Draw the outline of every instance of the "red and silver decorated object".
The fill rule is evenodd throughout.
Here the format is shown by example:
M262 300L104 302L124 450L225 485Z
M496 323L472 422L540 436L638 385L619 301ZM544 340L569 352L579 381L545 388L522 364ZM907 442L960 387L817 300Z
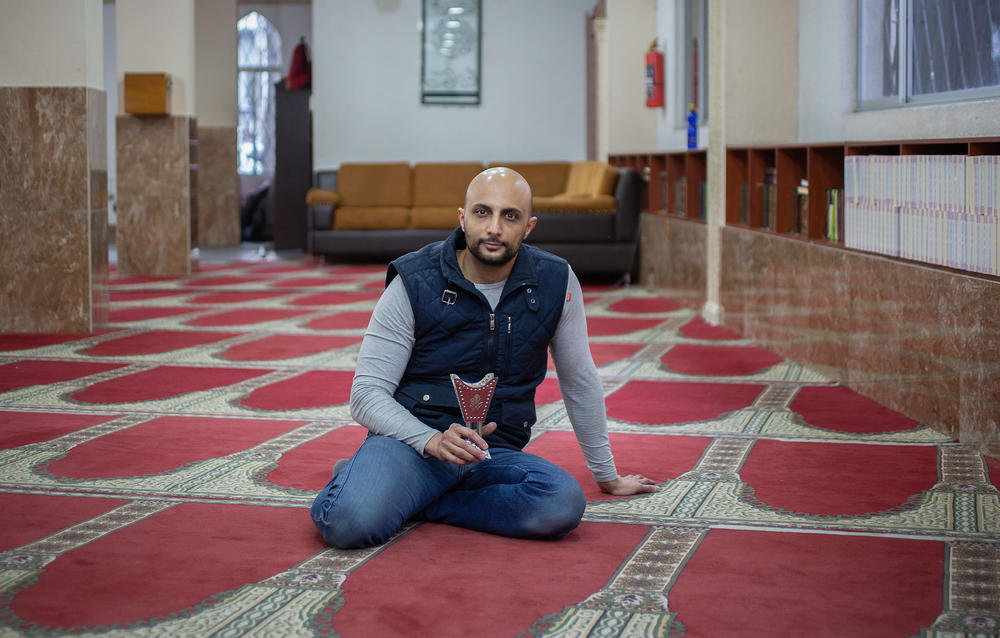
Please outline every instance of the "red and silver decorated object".
M482 436L482 427L486 419L498 379L493 373L489 373L476 383L470 384L464 381L457 374L451 374L450 377L454 387L463 418L469 428L475 426L478 433Z

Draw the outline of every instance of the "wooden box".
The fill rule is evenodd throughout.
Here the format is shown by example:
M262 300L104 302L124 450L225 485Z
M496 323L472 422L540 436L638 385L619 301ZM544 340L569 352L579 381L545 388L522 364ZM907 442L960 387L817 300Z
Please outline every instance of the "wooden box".
M167 73L124 73L124 111L129 114L144 115L165 115L170 113L170 95L171 81Z

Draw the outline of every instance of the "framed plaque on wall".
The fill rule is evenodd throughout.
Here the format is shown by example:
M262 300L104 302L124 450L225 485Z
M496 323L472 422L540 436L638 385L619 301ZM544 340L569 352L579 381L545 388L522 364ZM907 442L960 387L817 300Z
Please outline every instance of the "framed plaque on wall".
M481 0L423 0L421 39L421 102L426 104L480 105L481 36Z

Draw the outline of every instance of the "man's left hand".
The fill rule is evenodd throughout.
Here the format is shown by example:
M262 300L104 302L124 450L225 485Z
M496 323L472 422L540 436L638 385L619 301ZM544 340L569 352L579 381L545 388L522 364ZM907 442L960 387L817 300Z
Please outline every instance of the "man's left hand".
M660 489L653 480L638 474L624 476L620 476L611 481L603 482L597 482L603 492L617 496L625 496L646 493L656 492Z

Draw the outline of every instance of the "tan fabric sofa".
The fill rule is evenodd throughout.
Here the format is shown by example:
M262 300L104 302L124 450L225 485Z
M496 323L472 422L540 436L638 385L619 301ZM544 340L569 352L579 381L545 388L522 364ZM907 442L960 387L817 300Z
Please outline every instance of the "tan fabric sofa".
M487 166L506 166L521 173L532 187L534 214L540 219L528 241L567 259L578 272L635 273L641 179L634 170L615 168L603 162L492 162L486 165L474 162L428 162L412 164L396 162L388 163L343 163L337 172L326 171L316 174L316 185L307 195L308 213L307 252L339 260L363 258L390 259L447 236L458 224L457 209L463 205L466 188L471 179Z

